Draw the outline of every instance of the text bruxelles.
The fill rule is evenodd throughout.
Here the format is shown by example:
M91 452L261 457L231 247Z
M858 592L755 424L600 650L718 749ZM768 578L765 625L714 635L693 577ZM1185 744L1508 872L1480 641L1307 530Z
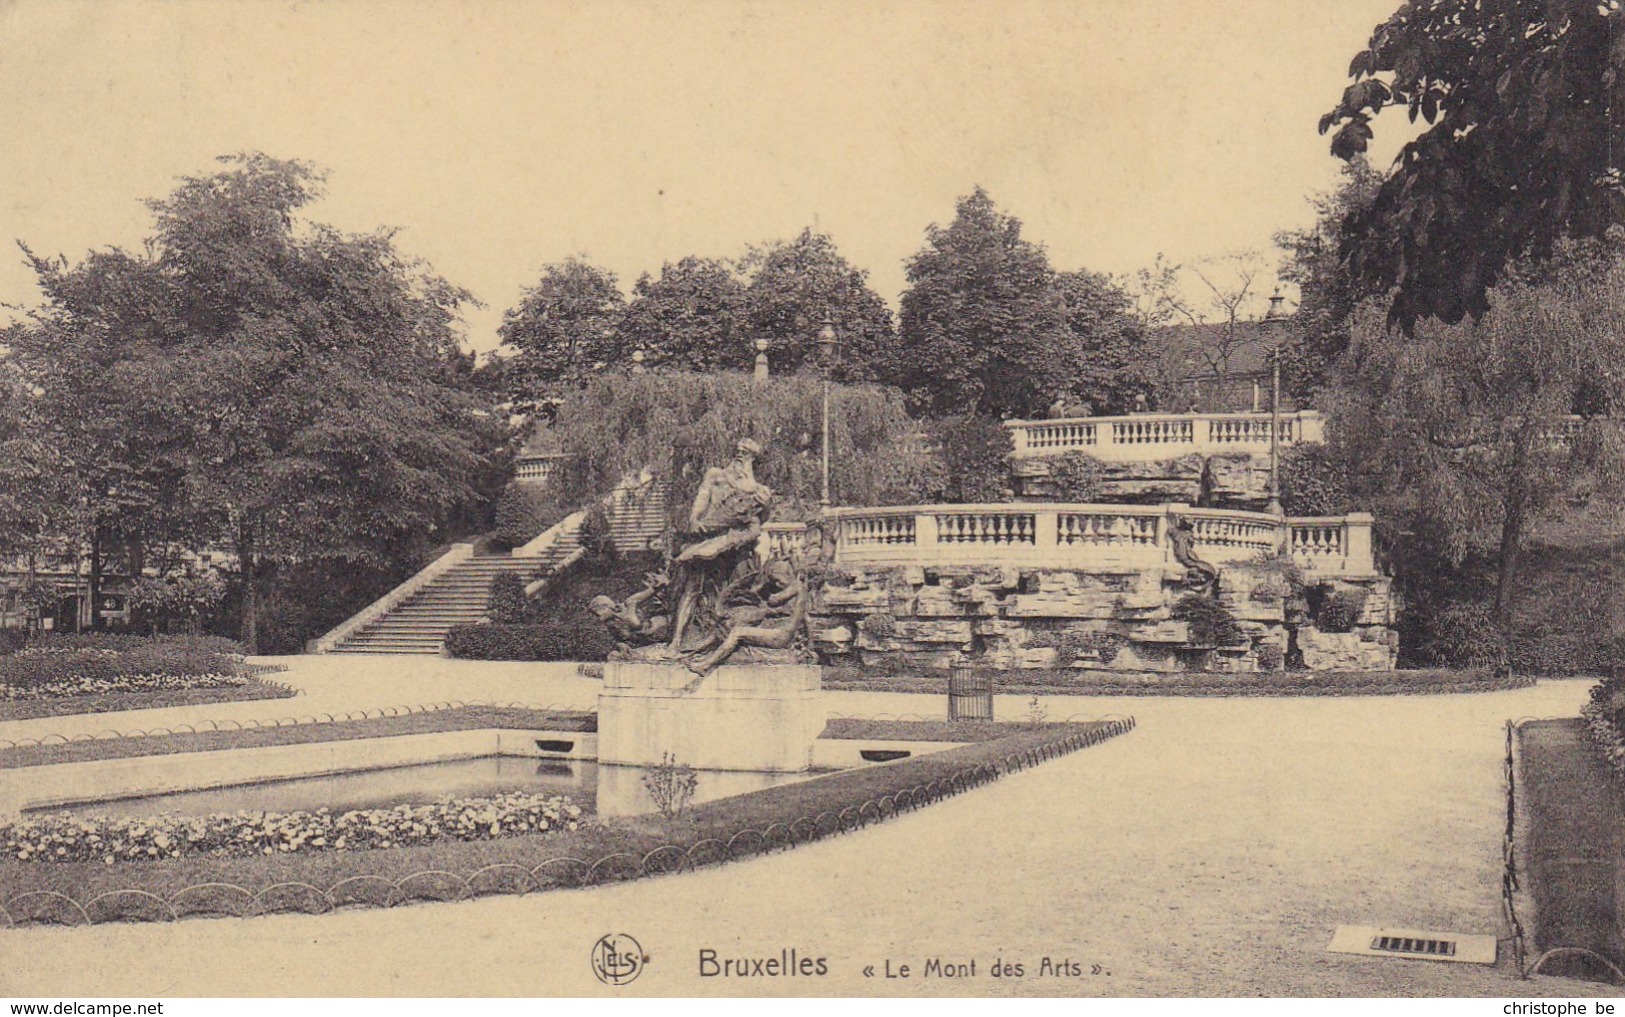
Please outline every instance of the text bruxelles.
M771 957L720 957L715 949L704 948L699 951L699 976L704 977L771 977L794 976L823 976L828 974L827 957L816 958L800 956L795 948L781 949L780 955Z

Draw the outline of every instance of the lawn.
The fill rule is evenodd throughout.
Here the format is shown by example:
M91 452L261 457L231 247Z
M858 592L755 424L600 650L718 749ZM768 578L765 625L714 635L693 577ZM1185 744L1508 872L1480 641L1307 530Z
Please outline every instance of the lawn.
M391 904L413 899L440 899L623 879L727 861L851 830L1127 731L1132 722L1010 726L1003 736L889 764L868 766L695 806L674 817L652 815L594 823L576 831L400 848L284 854L261 858L181 858L122 864L0 861L0 896L11 922L141 919L198 913L242 914L280 910L322 911L351 904Z
M1486 670L1400 670L1381 672L1306 672L1161 674L1145 672L1116 672L1064 668L992 671L995 694L1106 696L1342 696L1482 692L1527 687L1535 681L1528 676L1499 677ZM831 690L897 692L946 695L948 675L943 671L891 674L848 667L831 667L825 669L823 687Z
M1580 719L1528 721L1519 727L1519 781L1525 826L1522 873L1534 905L1532 925L1533 957L1557 947L1579 947L1600 954L1616 965L1625 966L1625 941L1621 937L1615 897L1625 811L1622 807L1620 778L1607 766L1588 737ZM1609 981L1609 973L1600 965L1579 956L1553 957L1542 966L1542 973Z
M447 731L481 730L489 728L587 732L596 730L596 714L582 712L538 710L518 707L470 706L401 715L265 726L237 727L202 731L187 731L132 737L29 744L0 749L0 769L107 759L339 741Z

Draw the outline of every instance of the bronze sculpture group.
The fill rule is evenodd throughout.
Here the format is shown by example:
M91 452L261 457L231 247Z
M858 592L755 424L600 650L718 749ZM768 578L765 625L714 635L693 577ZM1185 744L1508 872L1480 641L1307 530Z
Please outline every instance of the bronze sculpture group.
M808 658L804 630L811 592L798 563L758 559L758 544L773 501L773 492L754 478L754 463L762 448L746 438L738 443L733 459L724 467L707 469L695 497L679 547L672 550L665 569L646 575L644 588L620 603L603 596L594 598L589 608L607 627L618 645L614 656L620 659L682 662L701 676L734 657L749 662L798 662Z

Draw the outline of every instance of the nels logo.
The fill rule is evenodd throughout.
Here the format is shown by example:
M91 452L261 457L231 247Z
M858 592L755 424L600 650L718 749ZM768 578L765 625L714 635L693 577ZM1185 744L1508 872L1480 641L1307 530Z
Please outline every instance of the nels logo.
M606 934L594 944L591 954L593 972L602 983L613 986L623 986L636 979L649 959L637 941L628 934Z

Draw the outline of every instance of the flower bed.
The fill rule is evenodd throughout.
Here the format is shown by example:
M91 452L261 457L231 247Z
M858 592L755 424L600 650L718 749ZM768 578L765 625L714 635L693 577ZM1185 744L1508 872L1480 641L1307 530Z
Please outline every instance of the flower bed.
M71 676L29 685L13 685L0 680L0 699L11 700L47 699L60 697L122 693L176 691L186 689L238 688L248 686L253 679L246 675L210 672L198 674L161 674L145 673L120 675L110 678L97 678L84 675Z
M0 659L0 699L13 700L129 692L243 686L252 678L239 646L229 641L206 637L141 637L118 635L57 636L33 643Z
M259 669L246 663L238 643L214 637L147 637L119 634L87 634L45 637L0 657L0 719L165 705L290 695L293 691L256 679ZM28 704L48 704L41 708L29 709Z
M17 926L44 923L81 924L128 920L171 920L197 914L242 916L290 910L317 913L355 904L393 906L413 900L452 900L492 893L522 893L663 874L738 860L855 830L993 781L1003 776L1132 730L1132 719L1010 727L1004 737L709 802L685 810L680 817L640 816L535 834L409 844L366 851L299 851L243 856L161 856L146 863L106 865L103 861L39 865L0 852L0 919Z
M233 702L290 698L298 694L294 688L278 682L251 678L243 684L203 688L153 689L26 699L0 699L0 721L24 720L43 717L108 713Z
M141 862L195 855L223 858L420 845L446 841L472 841L577 828L581 810L566 797L514 792L483 798L459 798L431 804L351 811L336 816L324 808L315 812L259 813L239 812L233 815L128 817L59 813L0 825L0 849L23 862Z

